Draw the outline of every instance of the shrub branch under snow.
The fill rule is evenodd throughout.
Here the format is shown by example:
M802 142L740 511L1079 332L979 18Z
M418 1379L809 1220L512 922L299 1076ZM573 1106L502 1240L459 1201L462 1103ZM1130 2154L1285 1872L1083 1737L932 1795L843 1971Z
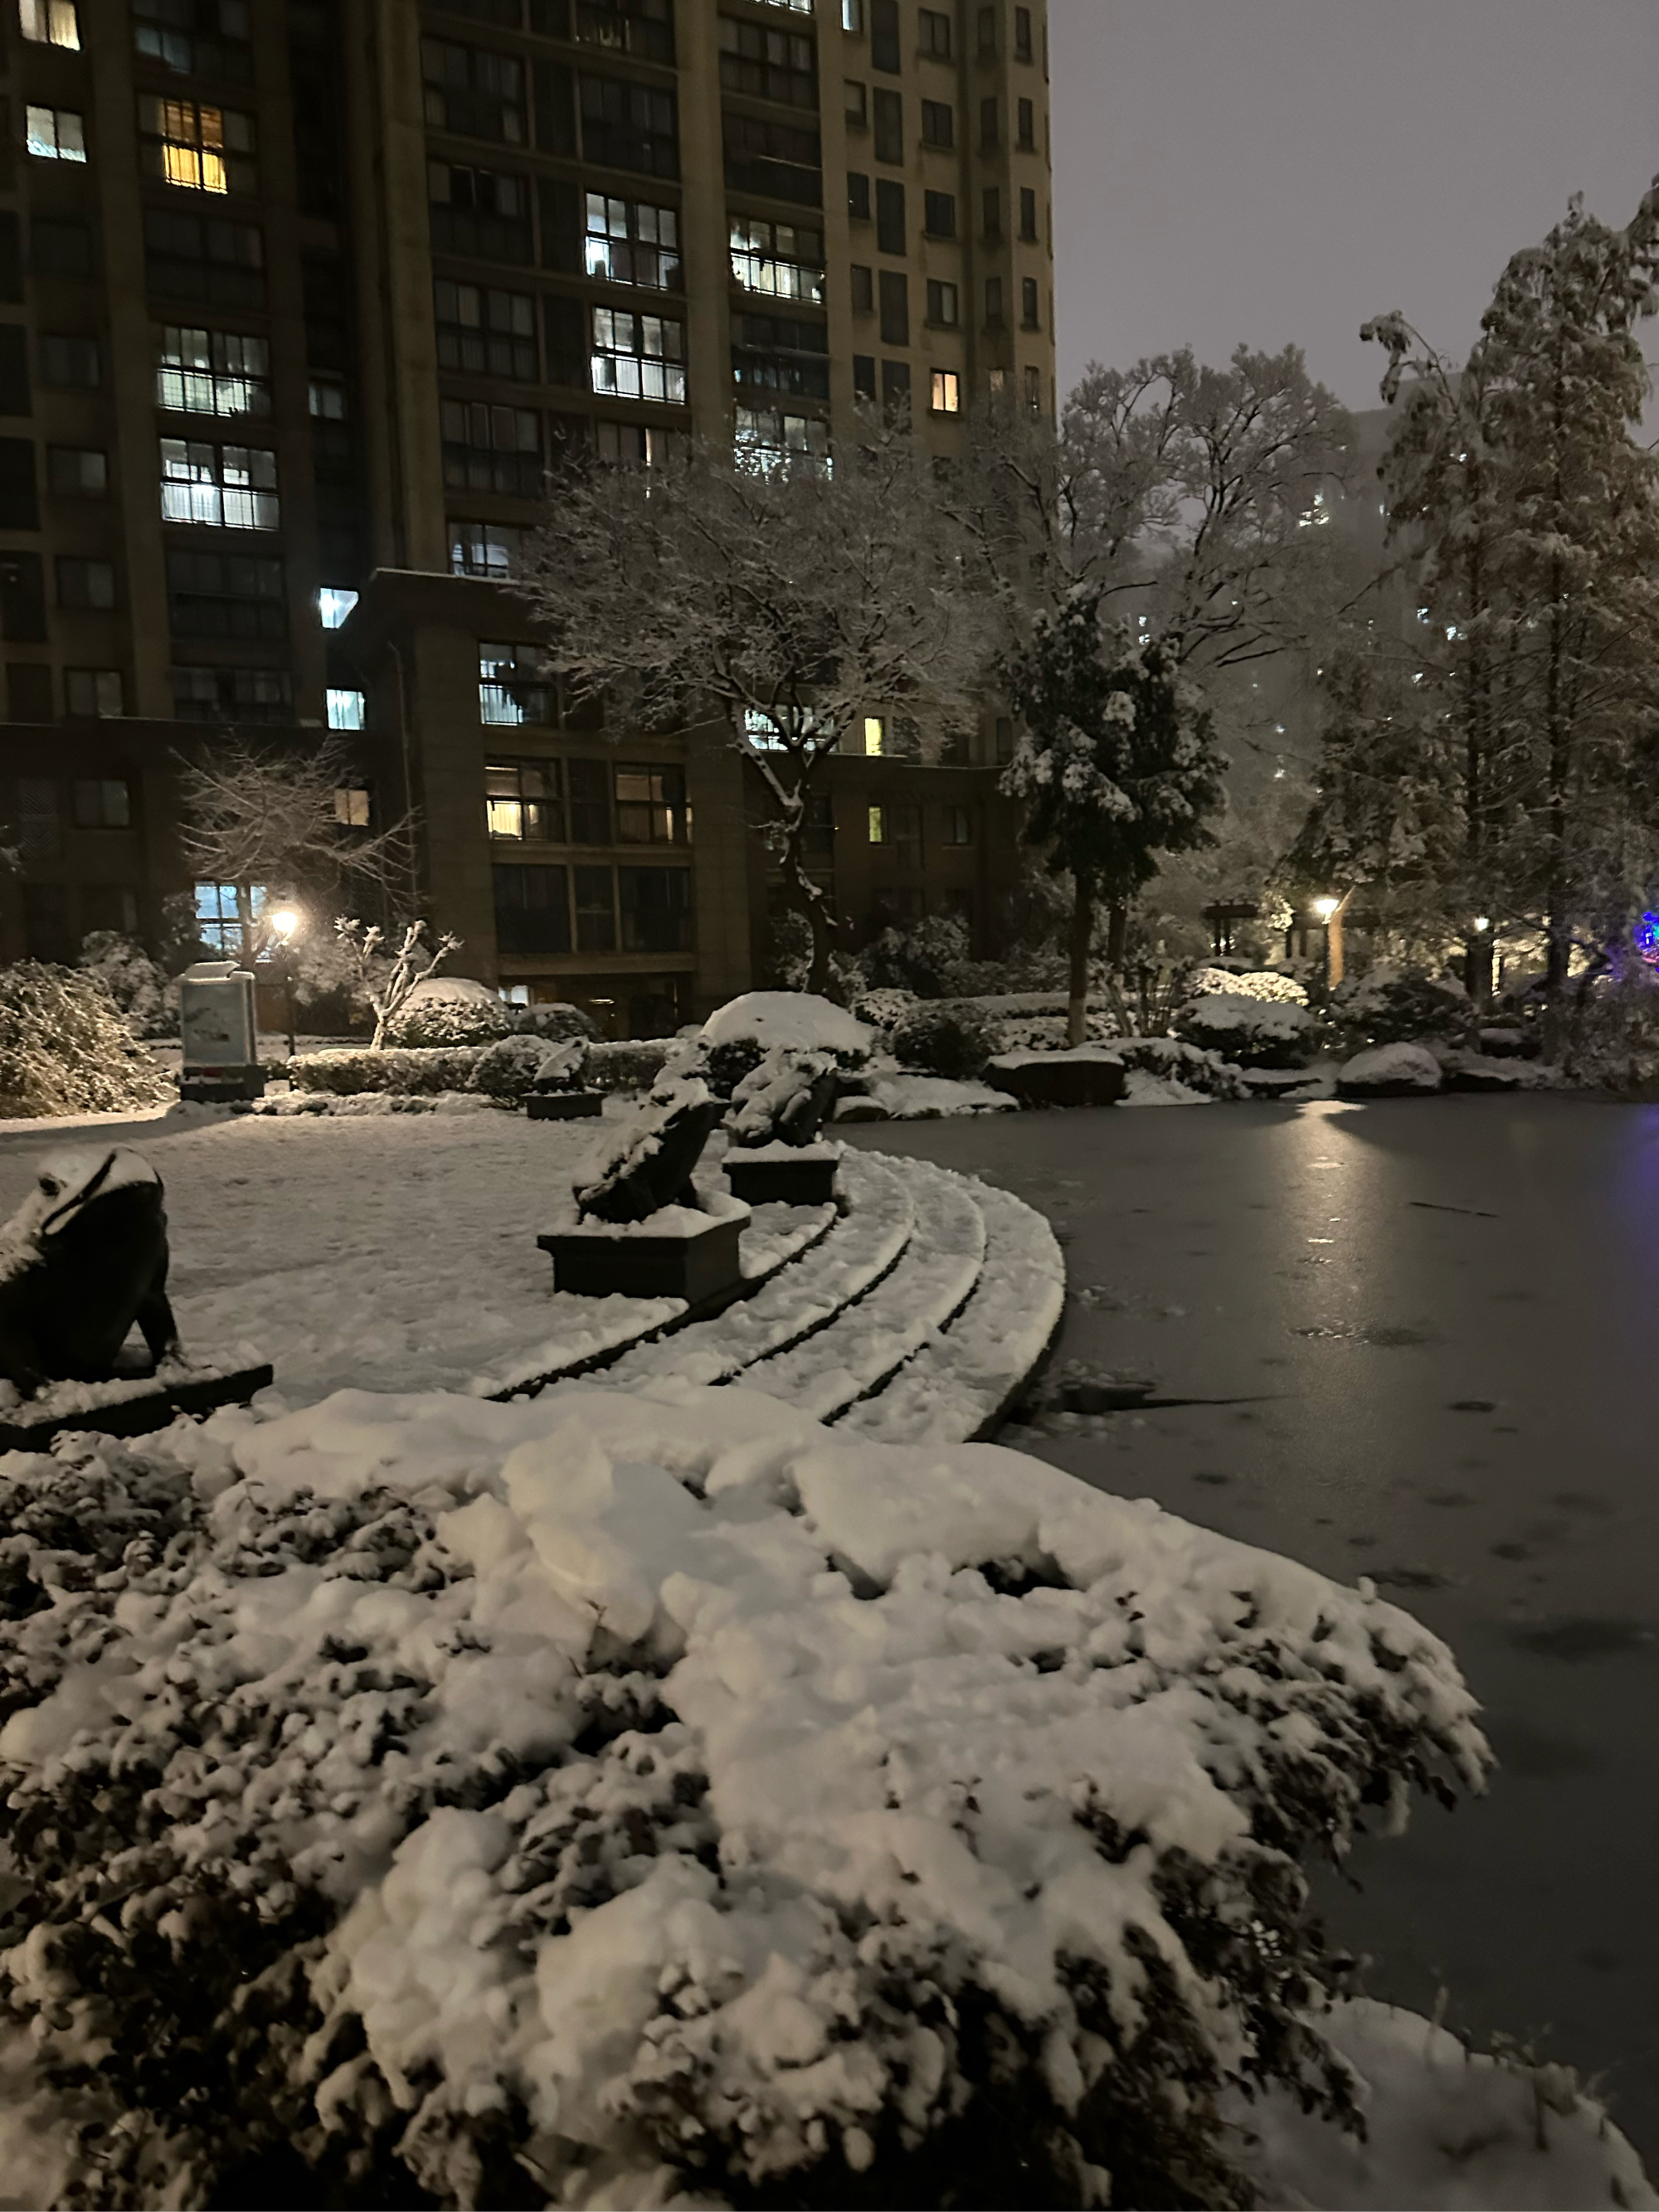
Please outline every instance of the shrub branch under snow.
M44 2115L76 2139L59 2194L69 2203L201 2204L255 2159L335 2202L660 2203L680 2189L799 2203L937 2202L967 2165L988 2203L1249 2203L1222 2105L1243 2084L1343 2113L1351 2080L1306 2018L1334 1977L1309 1916L1298 1854L1342 1846L1367 1806L1402 1818L1410 1789L1477 1783L1486 1756L1445 1648L1394 1606L994 1447L885 1448L845 1441L757 1393L657 1384L654 1396L567 1386L527 1405L349 1393L268 1424L228 1415L131 1447L91 1437L4 1465L4 1832L33 1887L10 1911L0 1991L36 2057Z

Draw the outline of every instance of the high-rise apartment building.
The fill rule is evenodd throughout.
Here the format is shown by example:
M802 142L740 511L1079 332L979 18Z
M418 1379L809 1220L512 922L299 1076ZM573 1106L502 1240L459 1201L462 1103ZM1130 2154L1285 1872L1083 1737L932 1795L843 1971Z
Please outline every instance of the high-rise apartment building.
M746 985L769 933L760 799L717 734L650 739L564 715L509 579L557 458L575 445L647 468L687 434L809 455L864 402L909 404L916 436L948 451L977 398L1051 413L1054 365L1045 6L994 0L3 0L6 139L0 153L0 628L8 721L0 742L0 820L23 866L0 890L0 954L65 958L93 928L157 932L163 896L190 886L177 849L173 776L178 755L228 730L301 746L326 727L349 733L362 778L340 791L341 834L416 805L425 908L465 939L461 969L525 995L582 998L619 1029L660 1026ZM924 767L878 721L831 770L813 842L855 937L885 921L955 908L986 932L1015 855L994 774L1009 732L989 702L983 727L953 764ZM230 887L193 886L205 935L234 909Z

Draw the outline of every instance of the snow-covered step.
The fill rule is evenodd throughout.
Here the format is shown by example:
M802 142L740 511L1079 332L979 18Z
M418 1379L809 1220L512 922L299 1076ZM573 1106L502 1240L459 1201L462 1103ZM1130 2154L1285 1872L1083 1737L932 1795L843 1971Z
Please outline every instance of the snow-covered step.
M887 1161L908 1187L915 1210L915 1230L901 1259L885 1279L828 1326L790 1350L757 1363L744 1371L744 1383L775 1395L818 1419L829 1421L890 1377L934 1331L943 1328L972 1292L981 1269L986 1243L985 1224L971 1182L921 1161Z
M547 1301L550 1333L535 1344L473 1378L467 1387L471 1395L498 1399L533 1393L562 1377L611 1366L618 1358L653 1343L682 1323L686 1305L678 1298L647 1299L615 1296L600 1297L553 1291ZM746 1282L763 1285L817 1244L839 1221L835 1206L795 1207L772 1203L754 1208L742 1238L741 1258Z
M1004 1190L975 1182L975 1197L984 1220L987 1242L983 1268L973 1293L948 1327L919 1348L878 1394L850 1407L839 1420L840 1430L886 1443L969 1441L991 1431L1048 1346L1060 1318L1066 1288L1064 1261L1051 1226L1043 1216Z
M801 1262L779 1270L765 1287L710 1320L696 1322L628 1352L605 1371L605 1382L622 1387L671 1374L697 1383L717 1384L811 1336L890 1273L911 1239L915 1217L909 1179L887 1161L851 1152L845 1155L838 1175L846 1212Z

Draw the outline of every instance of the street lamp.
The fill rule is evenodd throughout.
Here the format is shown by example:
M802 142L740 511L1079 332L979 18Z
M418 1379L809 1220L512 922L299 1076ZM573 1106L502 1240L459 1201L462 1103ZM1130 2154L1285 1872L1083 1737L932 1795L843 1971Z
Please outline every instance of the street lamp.
M1328 927L1340 903L1340 900L1335 896L1325 896L1316 899L1312 903L1314 912L1320 921Z
M1334 981L1340 980L1340 969L1334 974L1332 937L1332 924L1340 908L1341 901L1336 896L1327 895L1316 898L1311 903L1312 911L1322 926L1322 981L1325 991L1328 992Z
M289 1058L292 1060L296 1051L294 975L291 951L292 941L301 927L302 916L295 908L283 907L270 915L270 926L281 947L282 955L281 969L284 985Z
M1480 915L1474 918L1473 926L1476 932L1483 933L1488 931L1492 926L1490 916Z

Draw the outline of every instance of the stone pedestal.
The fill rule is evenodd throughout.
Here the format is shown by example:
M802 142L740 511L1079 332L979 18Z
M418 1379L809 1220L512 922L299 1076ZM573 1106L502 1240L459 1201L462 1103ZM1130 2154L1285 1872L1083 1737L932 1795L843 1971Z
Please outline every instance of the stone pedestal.
M268 1363L236 1369L178 1369L150 1376L120 1376L105 1383L58 1382L0 1413L0 1450L45 1451L58 1433L89 1431L122 1437L147 1434L166 1426L180 1414L204 1414L226 1404L247 1404L258 1391L272 1384L273 1369Z
M264 1096L265 1079L263 1069L255 1064L243 1066L185 1071L180 1077L180 1097L185 1103L228 1103L256 1100Z
M552 1257L556 1290L594 1297L618 1295L643 1298L674 1297L697 1308L725 1302L742 1287L739 1238L749 1217L746 1206L725 1214L704 1215L683 1207L668 1207L637 1224L611 1224L592 1219L538 1237L537 1243Z
M732 1195L751 1206L771 1202L805 1206L833 1203L835 1178L841 1154L838 1146L822 1145L792 1147L780 1143L750 1150L729 1146L722 1163Z
M596 1117L601 1113L605 1094L595 1091L572 1091L561 1092L529 1093L526 1099L527 1117L533 1120L561 1121L568 1119Z

